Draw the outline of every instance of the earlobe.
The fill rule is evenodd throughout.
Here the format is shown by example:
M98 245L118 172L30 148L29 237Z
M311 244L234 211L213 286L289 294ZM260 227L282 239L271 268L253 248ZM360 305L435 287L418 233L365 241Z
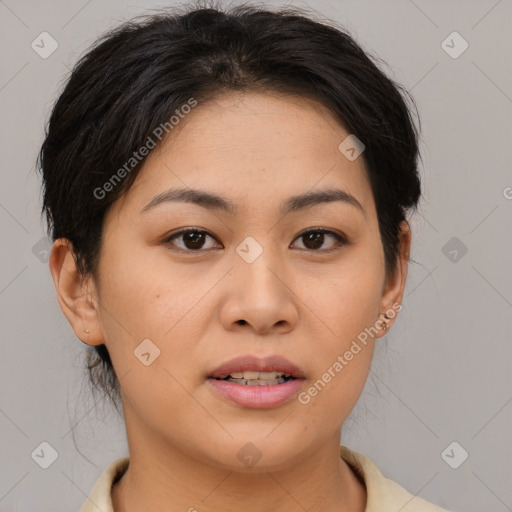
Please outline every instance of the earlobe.
M407 221L401 221L400 228L399 253L397 259L397 263L394 274L387 280L381 301L381 312L379 316L379 325L381 328L377 337L383 336L390 329L402 307L402 302L407 276L411 245L411 232L410 227Z
M70 241L64 238L59 238L53 244L49 261L49 266L55 287L59 304L63 312L78 338L88 345L98 345L104 343L104 340L99 321L99 308L91 293L85 288L85 280L76 265L72 245Z

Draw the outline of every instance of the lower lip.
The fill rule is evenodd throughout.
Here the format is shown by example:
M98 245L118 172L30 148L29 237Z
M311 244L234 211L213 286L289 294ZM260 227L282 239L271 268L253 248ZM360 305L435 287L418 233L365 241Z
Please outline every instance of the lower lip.
M215 390L225 398L244 407L258 409L263 409L277 407L287 402L297 394L299 390L303 385L305 379L296 379L290 380L282 384L250 386L209 378L208 381Z

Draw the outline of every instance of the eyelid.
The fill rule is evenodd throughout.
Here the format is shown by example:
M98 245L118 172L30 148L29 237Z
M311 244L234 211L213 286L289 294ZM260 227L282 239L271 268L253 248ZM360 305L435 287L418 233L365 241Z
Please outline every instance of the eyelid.
M332 252L338 249L343 246L352 244L350 243L346 235L342 233L334 230L318 226L308 228L300 232L294 239L294 241L299 238L310 232L321 233L326 235L330 235L336 239L337 245L336 247L329 249L320 250L304 249L299 249L302 251L306 251L312 253L324 254Z
M162 242L164 244L169 244L175 238L179 238L180 235L190 232L194 232L203 233L212 238L219 244L221 244L216 237L207 230L193 226L183 228L177 231L172 233L164 238ZM214 249L202 249L194 251L190 250L182 249L178 247L175 247L172 249L181 252L185 252L190 254L195 253L204 253L212 251Z

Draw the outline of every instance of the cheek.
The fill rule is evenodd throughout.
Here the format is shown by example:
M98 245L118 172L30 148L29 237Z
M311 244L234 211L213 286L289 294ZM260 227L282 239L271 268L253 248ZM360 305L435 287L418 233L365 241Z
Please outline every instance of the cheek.
M374 326L378 317L383 276L382 269L372 257L367 261L362 257L352 259L340 269L335 278L321 280L322 286L316 288L317 292L311 296L311 282L309 288L308 305L314 313L313 320L318 319L314 368L314 376L310 387L306 391L303 402L307 402L311 415L319 414L334 425L348 414L355 404L365 384L372 360L376 330ZM329 418L333 411L335 417Z
M157 247L150 251L139 242L131 244L127 241L110 239L102 259L102 301L106 311L117 321L119 328L124 328L131 334L158 337L162 335L161 330L167 327L164 332L171 328L181 309L185 307L183 299L190 293L190 289L182 285L179 273L169 265L165 265L165 258L158 254Z
M154 353L159 355L151 365L152 379L169 380L169 374L161 371L157 373L152 369L162 365L183 381L183 374L190 376L190 366L197 358L194 353L194 340L201 339L201 330L207 320L206 302L205 298L218 276L206 277L196 269L189 269L184 273L171 264L156 251L125 252L123 258L121 244L111 244L111 252L105 254L102 267L101 322L107 346L118 376L143 366L137 355L146 346L152 360ZM150 386L158 385L152 380L146 384ZM214 308L210 305L209 313L213 314Z
M325 324L326 339L330 339L335 348L340 350L348 343L367 328L373 325L378 318L381 299L383 275L382 269L373 261L365 262L363 258L354 258L330 272L329 277L321 280L314 297L311 308ZM311 283L309 283L309 296L311 299Z
M333 431L344 421L358 400L366 381L369 372L374 350L374 340L368 335L365 340L361 333L365 335L364 329L360 330L361 324L357 318L339 325L339 335L328 340L322 340L314 352L314 368L307 386L304 391L299 397L299 403L305 407L305 412L310 422L319 424L324 429L328 426Z
M213 420L208 409L203 409L193 395L189 380L176 370L176 359L180 367L179 356L174 352L164 347L160 356L150 366L146 367L141 364L132 363L120 382L122 390L124 409L127 425L137 425L133 428L140 428L140 420L144 420L145 428L149 427L153 434L158 434L167 440L171 440L174 445L191 450L197 450L196 446L204 436L205 429L212 432L218 427ZM174 360L174 365L168 362Z

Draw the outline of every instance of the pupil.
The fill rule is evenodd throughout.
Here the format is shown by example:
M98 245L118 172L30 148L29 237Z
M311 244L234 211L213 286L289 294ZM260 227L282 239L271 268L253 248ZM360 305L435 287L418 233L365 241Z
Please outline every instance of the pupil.
M185 238L185 243L188 248L199 249L201 248L204 242L204 234L200 232L190 232L186 234L185 233L186 240ZM190 243L191 242L192 242L192 246L191 247L186 244Z
M304 236L306 236L306 244L305 242L306 247L311 248L317 248L322 246L324 234L319 232L311 232ZM312 247L311 247L307 245L312 241L313 245Z

